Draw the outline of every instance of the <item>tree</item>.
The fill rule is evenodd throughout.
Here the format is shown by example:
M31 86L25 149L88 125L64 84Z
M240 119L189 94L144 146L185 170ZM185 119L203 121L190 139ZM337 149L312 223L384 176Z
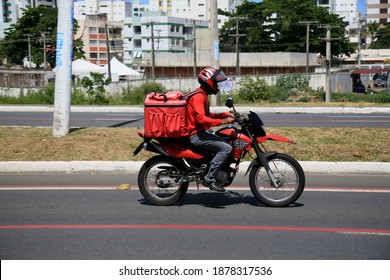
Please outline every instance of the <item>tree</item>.
M239 39L241 51L246 52L254 52L269 51L269 46L272 42L271 39L271 35L267 26L267 19L270 16L268 11L264 10L261 3L249 2L244 0L242 5L236 7L236 13L230 13L219 10L219 14L225 15L231 18L223 26L220 31L221 45L221 51L231 51L235 50L236 42L236 37L235 39L236 32L237 20L239 20L239 34L246 34Z
M247 17L239 23L239 34L246 34L246 36L240 38L241 50L259 52L263 51L300 52L306 52L306 25L299 23L303 21L314 21L317 23L311 25L310 36L310 51L320 53L325 57L326 51L326 43L324 39L326 32L325 25L332 25L332 38L339 38L339 40L332 41L332 55L336 56L340 54L340 50L348 56L355 51L354 47L345 36L345 24L342 19L338 15L332 14L325 8L317 6L313 0L265 0L260 3L249 2L244 0L242 5L238 6L236 12L231 14L224 13L232 18L225 23L221 30L221 50L230 51L235 44L234 40L236 17Z
M55 49L57 29L57 20L58 10L55 8L51 8L39 6L40 7L25 9L22 17L18 19L18 21L5 31L5 37L0 43L0 57L1 61L7 60L7 63L12 64L21 64L24 58L28 57L29 41L31 50L32 61L38 65L41 65L44 61L44 46L47 45L45 50L47 62L53 67L55 66ZM75 57L83 56L82 48L83 44L80 39L76 39L74 45L74 50L73 50ZM75 20L74 27L75 33L79 27Z
M374 21L373 22L369 22L367 25L367 30L370 35L371 39L371 44L374 43L375 39L376 39L376 35L379 29L380 25L378 22Z
M388 23L382 28L378 29L376 33L376 37L377 39L371 44L370 48L375 49L386 49L390 48L390 24Z

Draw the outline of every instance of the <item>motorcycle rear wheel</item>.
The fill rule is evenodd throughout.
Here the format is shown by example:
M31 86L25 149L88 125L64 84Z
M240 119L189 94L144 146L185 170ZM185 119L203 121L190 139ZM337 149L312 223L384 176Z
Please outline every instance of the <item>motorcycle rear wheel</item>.
M177 161L171 158L160 155L151 158L143 164L138 175L138 186L140 191L144 198L153 204L163 206L171 205L179 201L184 196L187 191L189 183L187 182L183 182L179 172L181 167Z
M290 156L285 154L278 153L268 158L269 167L274 175L278 185L277 189L273 186L269 177L264 167L259 165L254 166L250 172L249 183L252 192L257 199L268 206L277 207L282 207L287 206L295 202L301 195L304 189L305 183L305 174L300 164L295 159Z

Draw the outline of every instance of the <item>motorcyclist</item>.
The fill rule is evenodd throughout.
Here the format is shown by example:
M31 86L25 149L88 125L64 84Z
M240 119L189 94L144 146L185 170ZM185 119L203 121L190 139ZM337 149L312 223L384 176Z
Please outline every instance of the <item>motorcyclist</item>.
M198 82L200 83L200 87L194 90L199 92L191 97L188 102L188 130L192 131L189 138L192 144L205 150L215 153L214 157L211 161L209 170L203 179L202 184L212 190L220 192L224 192L225 188L218 183L215 176L227 159L232 149L231 145L215 134L211 127L234 122L234 113L225 112L217 114L211 113L208 99L208 95L216 95L220 90L221 83L222 83L228 80L222 70L210 67L207 67L202 70L198 76Z

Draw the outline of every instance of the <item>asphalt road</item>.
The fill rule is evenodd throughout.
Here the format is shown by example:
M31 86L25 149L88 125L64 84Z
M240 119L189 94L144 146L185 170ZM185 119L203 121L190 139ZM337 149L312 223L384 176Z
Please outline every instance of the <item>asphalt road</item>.
M390 255L390 176L356 176L308 175L306 190L296 204L283 208L269 208L259 203L247 188L247 178L237 178L227 193L215 193L204 188L191 190L177 205L166 207L153 206L146 202L136 188L136 175L119 174L0 174L0 256L1 260L14 259L166 259L228 259L232 260L249 259L389 259ZM125 182L132 186L130 190L120 191L116 186Z
M349 127L360 128L364 127L381 128L390 128L390 114L355 114L309 113L300 114L284 113L280 114L270 113L260 114L266 127ZM133 112L126 113L116 112L72 112L70 116L70 127L139 127L144 125L143 113ZM0 126L36 126L51 127L53 124L53 112L4 112L0 111Z

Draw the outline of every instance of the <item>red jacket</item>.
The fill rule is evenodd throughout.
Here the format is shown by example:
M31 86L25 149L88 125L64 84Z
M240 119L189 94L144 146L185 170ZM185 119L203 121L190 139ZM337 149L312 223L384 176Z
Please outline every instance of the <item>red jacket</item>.
M190 97L188 102L187 109L187 119L188 117L187 129L192 132L189 134L192 135L203 129L208 129L214 126L218 126L222 124L222 120L230 115L226 112L217 114L213 113L210 113L210 108L207 94L200 87L195 90L200 92Z

